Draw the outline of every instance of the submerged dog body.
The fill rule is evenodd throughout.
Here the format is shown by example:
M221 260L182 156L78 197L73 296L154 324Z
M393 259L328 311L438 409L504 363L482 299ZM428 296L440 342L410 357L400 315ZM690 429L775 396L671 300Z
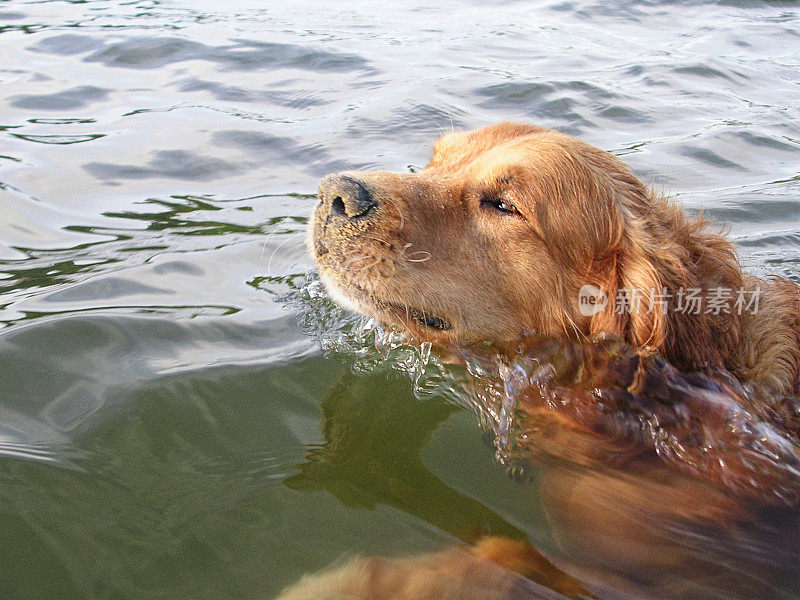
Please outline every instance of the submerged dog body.
M647 189L618 158L559 132L523 124L502 123L479 130L447 134L436 143L432 161L419 173L397 174L384 172L342 173L323 179L311 229L310 246L328 288L340 302L414 334L419 339L437 342L514 341L532 332L581 340L604 334L617 335L635 347L659 350L674 366L691 371L723 366L743 381L750 381L771 394L786 394L798 390L800 371L800 293L796 285L783 279L762 280L742 274L733 247L702 218L689 218L677 204ZM580 309L579 298L588 285L604 299L589 313Z
M559 132L522 124L504 123L469 132L447 134L436 143L430 163L419 173L345 172L323 178L310 229L309 246L330 294L342 304L412 334L416 339L468 349L470 342L488 341L503 353L527 348L532 339L561 338L573 359L591 346L592 351L564 369L564 397L554 404L533 385L516 395L516 410L524 414L519 443L533 462L542 454L540 500L561 547L576 560L562 573L527 543L498 537L485 538L468 551L453 549L395 560L356 559L333 570L305 578L280 598L441 600L447 598L513 598L588 597L574 573L602 597L606 583L616 591L631 583L630 595L611 593L611 597L784 597L773 582L797 580L800 521L797 505L800 423L795 402L787 411L779 407L781 397L800 392L800 288L785 279L762 280L742 273L732 245L703 218L689 218L677 204L647 189L618 158ZM741 401L755 403L740 411L726 384L695 390L680 377L665 387L662 373L677 372L652 355L656 350L678 369L690 371L725 369L760 392ZM693 469L674 469L649 442L661 435L678 442L674 448L681 461L698 457ZM761 507L786 511L786 525L776 527L757 516ZM619 402L596 391L611 382L621 391ZM726 550L732 530L749 553ZM773 419L761 428L734 416L751 415ZM645 426L630 437L624 413ZM776 446L768 447L760 437L767 429L775 434ZM651 400L650 393L673 389L679 395ZM708 431L718 431L722 444L706 445ZM587 310L580 300L588 288L593 302ZM698 556L696 540L709 540ZM775 559L768 548L792 558ZM332 453L346 446L331 440Z

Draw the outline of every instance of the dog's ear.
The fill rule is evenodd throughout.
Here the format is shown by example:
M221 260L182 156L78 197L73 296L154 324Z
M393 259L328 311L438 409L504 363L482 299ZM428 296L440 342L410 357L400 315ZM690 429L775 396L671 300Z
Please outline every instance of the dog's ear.
M663 350L667 336L668 316L663 294L667 284L654 258L658 250L648 236L641 234L627 222L615 247L610 250L600 269L597 285L608 296L607 304L603 310L594 315L590 323L590 331L593 335L602 334L615 334L635 347L647 347Z
M665 343L667 332L667 316L664 306L660 303L659 298L664 288L664 284L655 266L644 253L635 249L628 249L614 259L607 276L597 285L607 296L608 300L605 308L593 316L590 325L590 331L593 335L602 334L614 334L637 347L650 347L661 350Z
M634 241L619 256L618 262L619 280L621 284L617 294L624 297L624 311L628 320L625 340L638 347L648 347L663 350L667 332L667 307L659 301L665 291L665 283L656 266L650 258L647 251ZM621 309L615 301L615 310Z
M634 346L654 348L681 368L694 369L722 363L722 355L731 355L739 345L740 316L736 314L712 314L698 305L693 308L686 303L686 295L680 301L677 295L697 291L704 303L709 288L740 289L743 284L735 255L729 243L719 234L706 230L707 224L703 219L688 220L680 207L660 197L649 197L646 202L622 202L619 214L622 231L617 244L611 248L605 261L595 273L600 273L597 284L608 296L608 305L591 319L590 330L592 334L612 333Z
M647 197L645 187L631 175L627 180L622 173L614 179L614 186L600 188L593 209L603 208L600 220L594 220L596 245L592 250L595 257L590 272L591 283L605 293L607 300L604 308L592 316L590 323L590 334L614 334L634 346L663 349L667 334L667 320L664 308L657 300L663 293L665 282L657 264L659 248L640 213L647 209Z

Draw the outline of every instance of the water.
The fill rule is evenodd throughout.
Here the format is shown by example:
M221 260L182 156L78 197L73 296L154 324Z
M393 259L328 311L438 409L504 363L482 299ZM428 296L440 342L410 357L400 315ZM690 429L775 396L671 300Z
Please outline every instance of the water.
M679 196L688 208L728 224L745 266L759 274L778 274L800 282L800 95L800 9L795 2L550 2L366 4L151 1L118 3L6 0L0 3L0 532L0 595L5 598L270 598L303 574L355 553L390 555L440 549L479 530L527 538L581 581L604 582L598 597L620 597L630 585L666 587L672 597L754 597L750 583L761 581L758 597L800 597L790 564L799 564L789 518L779 507L750 530L700 531L665 523L659 511L631 516L627 527L657 532L626 549L641 556L654 544L688 560L698 555L717 569L711 577L596 559L579 543L582 524L546 512L548 464L530 467L514 479L490 441L508 439L490 415L478 424L458 367L421 360L413 349L385 347L394 369L366 349L371 333L320 302L286 302L286 293L301 293L313 268L302 243L319 176L345 168L416 169L427 162L433 138L452 127L474 127L509 118L558 128L620 155L645 181ZM595 490L599 501L620 510L619 496ZM579 481L593 468L563 466ZM326 340L340 350L325 354Z

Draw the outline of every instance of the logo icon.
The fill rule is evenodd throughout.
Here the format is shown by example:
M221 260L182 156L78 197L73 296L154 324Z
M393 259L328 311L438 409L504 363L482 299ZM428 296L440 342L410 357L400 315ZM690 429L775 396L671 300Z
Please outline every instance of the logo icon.
M580 288L578 298L578 305L580 313L584 316L589 317L601 312L608 306L608 297L602 290L591 284L586 284Z

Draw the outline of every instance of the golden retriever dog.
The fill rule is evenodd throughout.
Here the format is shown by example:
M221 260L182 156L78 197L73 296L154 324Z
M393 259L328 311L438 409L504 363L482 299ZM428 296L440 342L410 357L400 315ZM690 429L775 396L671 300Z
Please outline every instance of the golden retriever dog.
M310 247L325 282L333 296L349 307L411 332L418 339L445 343L488 340L509 342L531 331L546 335L580 338L614 333L635 347L656 349L678 368L694 370L723 365L741 380L752 381L774 393L789 393L797 389L800 370L800 294L796 285L779 278L766 281L743 275L731 244L703 219L690 219L676 203L651 191L615 156L558 132L524 124L502 123L477 130L447 134L436 143L431 161L420 173L342 173L323 178L311 227ZM604 310L584 316L579 309L580 290L590 284L609 298ZM702 299L697 310L683 307L694 289ZM748 301L758 296L758 307L733 306L740 293ZM730 295L728 305L712 306L712 294Z
M452 346L487 341L503 346L538 336L577 341L612 339L624 341L643 356L659 354L683 372L725 370L752 387L759 402L800 393L800 288L784 278L760 279L743 273L731 244L703 218L690 217L673 201L649 189L615 156L559 132L530 125L506 122L472 131L448 133L436 142L430 163L418 173L348 172L324 177L310 227L309 246L328 290L337 302L410 334L417 340ZM615 562L623 565L616 571L644 572L655 565L678 570L687 557L672 551L672 541L635 527L643 506L658 517L702 524L704 536L716 525L721 532L747 521L752 512L725 489L726 474L673 473L631 445L621 446L568 413L558 415L532 395L518 407L552 433L547 447L580 448L603 464L608 456L638 476L602 471L590 475L563 470L543 485L554 528L562 523L566 543L584 553L586 570ZM523 543L490 536L470 549L399 559L358 559L321 575L307 577L282 598L378 599L557 598L557 593L523 585L520 581L539 582L570 597L585 597L540 575L541 555ZM702 592L666 590L664 581L651 581L659 597L705 597ZM750 479L755 495L771 482L767 467ZM608 368L584 369L585 389L593 388L592 377L608 378ZM771 598L768 584L754 576L756 594ZM594 397L587 394L580 417L591 414ZM789 417L783 427L797 430L800 419ZM643 385L640 375L624 385ZM726 456L713 457L722 466Z

